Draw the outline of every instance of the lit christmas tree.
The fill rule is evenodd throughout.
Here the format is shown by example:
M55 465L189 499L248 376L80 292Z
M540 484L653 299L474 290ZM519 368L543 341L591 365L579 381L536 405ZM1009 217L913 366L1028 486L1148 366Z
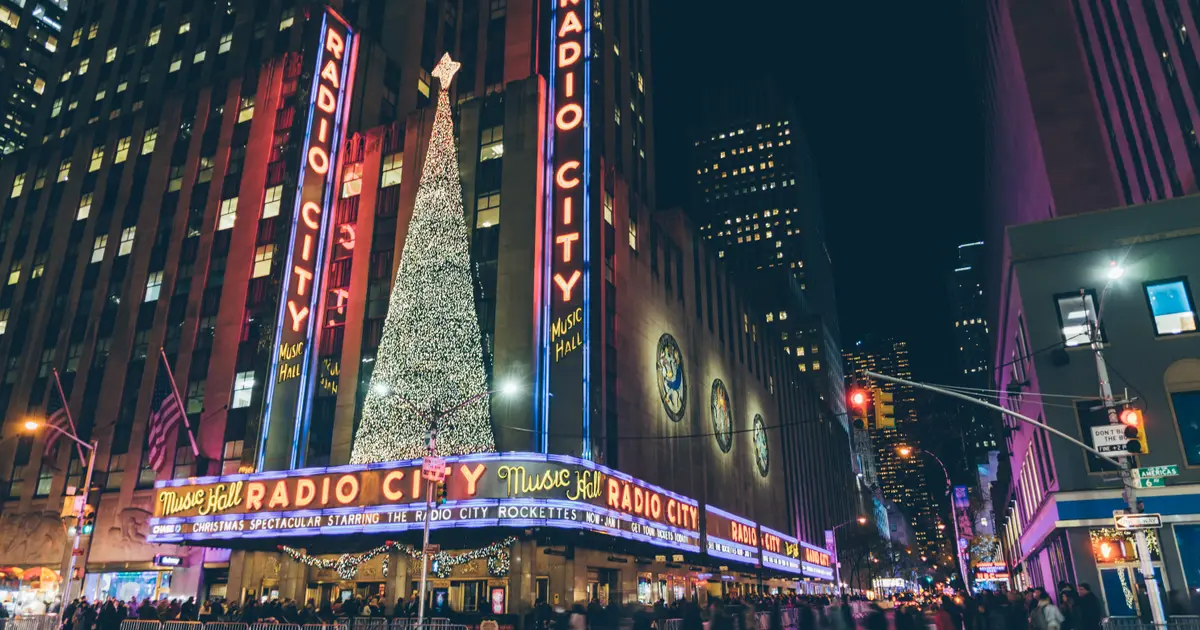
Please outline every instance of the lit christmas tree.
M350 461L359 464L421 457L427 455L427 433L431 419L445 413L438 421L437 455L450 455L495 451L488 396L479 396L475 401L447 414L459 404L488 390L482 357L481 337L475 309L473 281L458 166L458 150L449 104L449 85L460 65L446 54L432 72L441 85L431 138L399 269L393 290L373 373Z

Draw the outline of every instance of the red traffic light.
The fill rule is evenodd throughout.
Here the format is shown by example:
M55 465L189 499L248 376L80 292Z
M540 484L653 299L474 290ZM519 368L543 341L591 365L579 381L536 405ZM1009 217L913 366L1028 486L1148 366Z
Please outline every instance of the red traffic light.
M852 406L858 409L865 409L867 402L867 396L866 392L860 389L855 389L850 394L849 399Z
M1119 419L1121 423L1127 426L1136 428L1142 426L1142 414L1140 410L1133 408L1126 408L1120 412Z

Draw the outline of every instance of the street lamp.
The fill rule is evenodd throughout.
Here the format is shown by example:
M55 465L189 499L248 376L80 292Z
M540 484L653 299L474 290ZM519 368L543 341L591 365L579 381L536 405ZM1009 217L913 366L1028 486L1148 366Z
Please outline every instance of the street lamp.
M63 593L63 601L69 599L73 591L75 567L84 527L84 513L88 504L89 494L94 468L97 443L94 439L91 443L80 440L73 432L68 432L54 425L30 419L24 423L24 428L32 433L42 427L53 430L72 440L89 453L82 495L83 505L76 517L76 526L66 580L66 587ZM80 588L83 588L83 571L80 570Z
M951 515L954 526L954 542L955 554L965 587L968 583L966 572L966 564L962 558L962 549L960 548L956 506L951 495L952 482L947 467L937 455L927 450L921 450L920 453L927 455L937 463L943 472L946 483L945 493L949 500L951 509ZM897 448L897 452L903 457L908 457L916 453L911 446L903 445ZM945 528L944 523L938 523L938 530L942 532Z
M835 526L831 529L833 545L834 548L832 549L835 572L835 583L841 585L840 574L840 558L837 546L837 530L849 524L856 523L860 525L864 525L869 521L865 515L860 515L855 518L842 523Z
M415 408L413 404L388 386L381 384L372 387L381 396L398 398L402 403L419 416L427 419L429 423L428 446L428 458L436 458L436 448L437 426L439 421L470 405L480 399L495 393L500 393L507 396L516 395L521 389L521 384L514 380L510 380L503 383L500 387L488 390L471 396L444 412L427 413ZM422 627L425 613L425 599L427 591L427 576L429 564L429 554L425 552L429 545L430 525L430 516L434 483L430 478L426 481L425 504L423 523L422 566L417 627Z

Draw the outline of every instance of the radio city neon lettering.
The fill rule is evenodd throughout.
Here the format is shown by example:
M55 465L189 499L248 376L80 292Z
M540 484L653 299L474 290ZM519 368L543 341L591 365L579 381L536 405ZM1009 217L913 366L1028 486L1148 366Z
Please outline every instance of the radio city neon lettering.
M554 215L555 222L554 255L562 261L552 279L562 303L570 303L578 294L577 286L582 276L581 232L583 199L587 193L583 185L581 160L569 155L556 166L553 179L556 201ZM584 12L579 0L558 0L559 14L556 29L557 50L555 54L556 72L563 80L557 88L554 121L559 147L564 145L561 134L583 135L584 110L582 104L584 81L582 69L584 58Z
M763 531L761 539L762 549L765 551L778 554L782 553L783 541L779 536Z
M803 560L808 563L824 567L831 567L832 563L831 554L811 548L805 547Z
M731 524L731 541L750 546L757 546L758 542L757 529L752 525L746 525L734 520Z
M671 497L666 497L654 491L625 481L610 477L607 481L607 506L611 509L653 520L664 521L671 525L685 529L699 530L699 507L686 504Z

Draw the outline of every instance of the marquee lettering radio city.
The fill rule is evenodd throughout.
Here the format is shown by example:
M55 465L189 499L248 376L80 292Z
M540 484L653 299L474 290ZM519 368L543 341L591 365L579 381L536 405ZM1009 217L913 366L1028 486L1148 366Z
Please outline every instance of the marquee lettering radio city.
M709 555L811 577L826 577L831 562L828 552L710 505L703 512L696 501L591 462L570 456L529 453L505 453L447 457L446 503L430 509L431 528L468 527L552 527L588 530L681 550L701 552L701 530L707 534L706 549ZM159 543L211 541L219 545L224 539L400 532L422 528L426 509L420 459L387 463L158 481L149 541Z

